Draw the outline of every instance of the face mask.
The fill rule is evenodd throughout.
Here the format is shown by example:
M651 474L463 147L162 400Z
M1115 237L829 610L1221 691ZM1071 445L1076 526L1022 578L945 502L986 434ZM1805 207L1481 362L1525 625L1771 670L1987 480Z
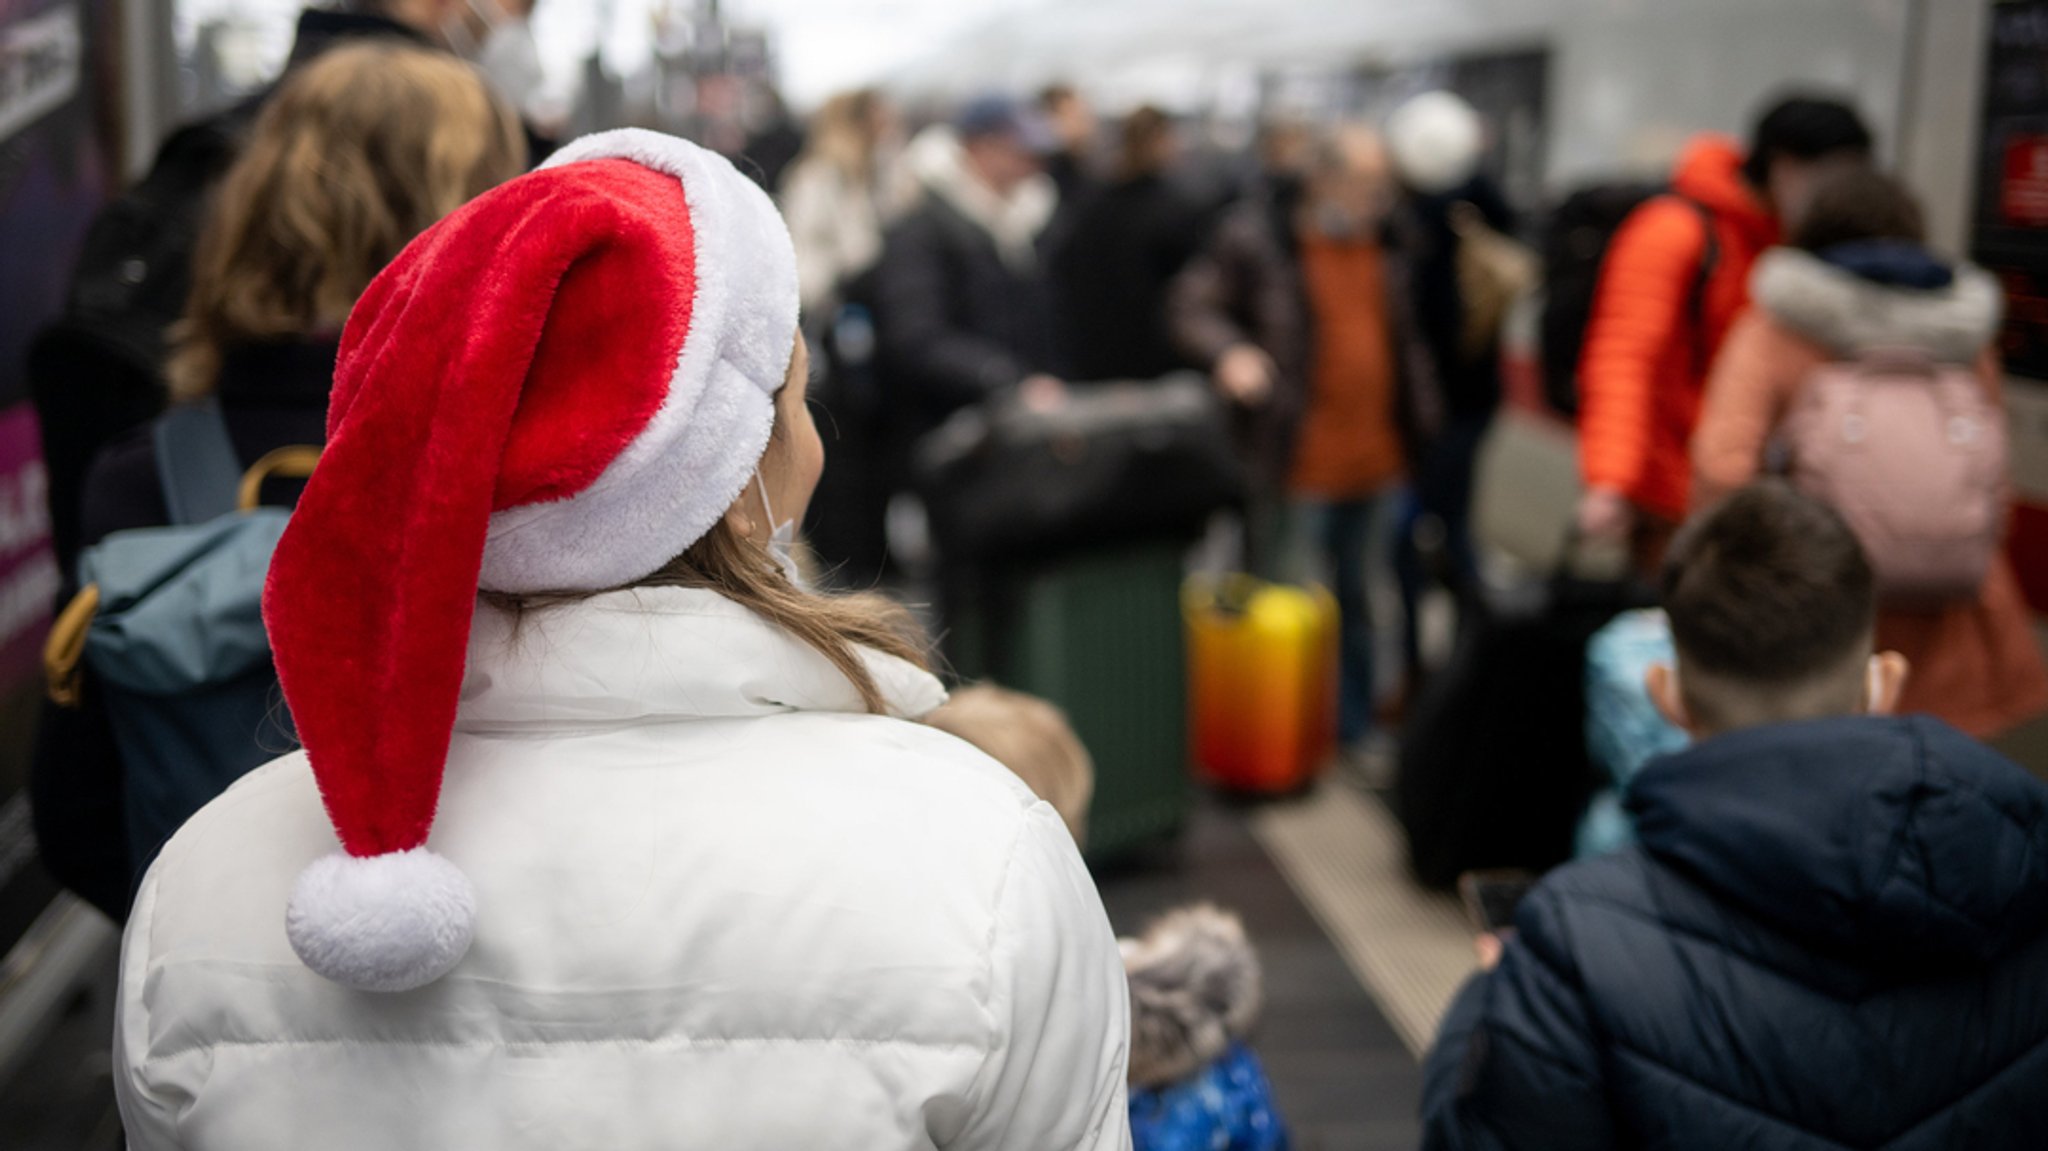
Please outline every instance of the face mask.
M767 546L768 550L792 585L802 589L807 587L794 555L796 528L793 520L776 521L765 481L756 469L755 483L760 496L767 522L773 527Z
M442 37L455 54L469 60L476 60L481 54L484 43L510 17L495 0L469 0L467 14L459 14L444 21L442 25Z

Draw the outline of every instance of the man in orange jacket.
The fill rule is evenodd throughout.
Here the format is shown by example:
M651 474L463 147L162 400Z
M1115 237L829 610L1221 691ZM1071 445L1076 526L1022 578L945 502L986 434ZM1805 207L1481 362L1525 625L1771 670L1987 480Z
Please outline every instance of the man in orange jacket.
M1604 261L1580 370L1580 461L1585 488L1576 519L1583 538L1628 543L1639 570L1654 574L1670 536L1687 509L1691 440L1712 355L1748 300L1748 283L1754 261L1801 211L1815 176L1830 163L1867 160L1873 140L1853 108L1831 99L1795 97L1778 101L1757 123L1746 156L1730 138L1710 134L1693 140L1679 160L1669 193L1646 201L1617 230Z

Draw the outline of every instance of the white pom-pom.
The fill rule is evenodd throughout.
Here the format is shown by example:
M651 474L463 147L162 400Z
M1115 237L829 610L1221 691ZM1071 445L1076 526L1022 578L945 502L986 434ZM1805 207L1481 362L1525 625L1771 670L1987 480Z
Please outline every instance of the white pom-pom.
M422 848L361 858L338 852L315 861L299 876L287 906L286 931L293 949L310 969L344 986L367 991L403 991L421 987L441 977L458 963L471 945L476 911L475 891L466 875L449 860Z
M1385 125L1385 140L1397 174L1410 186L1426 194L1450 193L1472 178L1478 167L1484 144L1483 125L1472 106L1448 91L1431 91L1408 100L1389 116Z

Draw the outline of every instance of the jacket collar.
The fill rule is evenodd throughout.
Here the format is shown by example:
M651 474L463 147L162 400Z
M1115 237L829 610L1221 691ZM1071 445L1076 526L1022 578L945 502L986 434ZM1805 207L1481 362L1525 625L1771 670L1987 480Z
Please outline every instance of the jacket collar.
M645 588L606 593L573 603L529 611L519 618L480 603L474 617L456 730L464 732L545 735L694 719L757 717L790 712L864 713L864 705L850 682L819 653L714 591L687 588ZM935 677L897 658L866 650L862 654L895 717L922 718L946 699Z
M1866 281L1887 286L1931 291L1949 287L1955 280L1954 269L1920 245L1904 240L1864 240L1837 245L1818 253L1821 259Z
M1708 134L1692 141L1681 155L1673 173L1672 191L1709 209L1717 220L1741 233L1753 253L1779 241L1779 224L1769 208L1748 185L1742 175L1743 154L1733 139Z
M1798 249L1780 248L1763 255L1752 277L1752 296L1778 323L1840 355L1854 355L1880 348L1907 348L1923 351L1938 362L1969 363L1992 341L2002 318L2004 296L1996 280L1985 271L1967 265L1955 269L1952 283L1940 289L1914 289L1881 284Z
M933 129L919 135L905 156L923 189L959 214L990 238L1005 264L1016 270L1028 272L1036 265L1036 242L1053 217L1059 195L1049 176L1033 176L1006 197L997 194L968 170L965 152L951 132Z
M426 47L435 46L423 34L405 25L382 16L309 8L300 13L288 65L293 66L306 62L341 42L362 38L399 38Z
M1981 744L1934 720L1853 718L1774 726L1720 736L1648 766L1633 780L1628 797L1643 850L1787 934L1878 970L1921 970L1983 964L2048 928L2048 786Z

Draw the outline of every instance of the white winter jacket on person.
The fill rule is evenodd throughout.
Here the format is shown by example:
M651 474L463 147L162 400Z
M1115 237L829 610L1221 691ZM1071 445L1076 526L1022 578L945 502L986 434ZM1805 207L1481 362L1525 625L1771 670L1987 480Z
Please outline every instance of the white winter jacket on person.
M205 1151L703 1148L707 1149L1126 1148L1127 988L1115 941L1091 881L1059 816L1000 766L960 740L915 723L863 714L853 687L818 654L713 592L653 588L510 617L480 608L431 847L461 867L478 891L476 942L453 972L416 992L352 992L306 969L285 940L286 894L304 866L337 846L303 755L289 755L253 772L196 815L168 844L146 877L125 935L115 1053L117 1090L131 1148ZM900 660L867 657L897 715L922 716L944 699L938 682Z

